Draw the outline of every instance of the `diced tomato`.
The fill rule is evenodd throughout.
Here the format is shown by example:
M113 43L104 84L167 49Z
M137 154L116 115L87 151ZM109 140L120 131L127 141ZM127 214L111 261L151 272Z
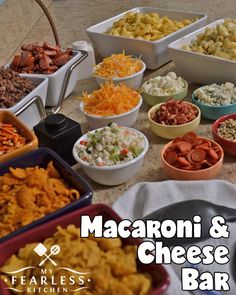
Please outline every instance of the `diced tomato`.
M86 145L87 143L87 141L83 140L82 139L79 143L82 145Z
M127 148L123 148L120 153L123 155L127 155L129 151Z

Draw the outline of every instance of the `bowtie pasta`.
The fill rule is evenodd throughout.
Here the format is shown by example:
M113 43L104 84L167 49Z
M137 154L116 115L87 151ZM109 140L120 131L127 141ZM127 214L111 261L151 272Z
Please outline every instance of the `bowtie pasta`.
M113 23L112 28L105 33L117 36L122 36L152 41L158 40L196 21L196 19L188 20L190 19L184 19L180 21L171 19L166 16L161 17L156 12L150 13L141 13L127 12L122 18L117 21Z
M92 236L85 238L80 238L80 229L71 224L65 228L58 227L54 235L43 242L44 246L49 249L54 245L59 245L61 250L59 254L52 259L57 263L58 268L54 268L48 259L43 267L46 269L51 269L53 273L48 272L45 274L47 283L46 288L58 289L63 285L67 290L66 294L70 295L74 294L87 295L147 295L151 289L152 283L152 279L148 274L139 272L137 268L136 255L137 257L137 247L132 245L123 246L120 238L111 239L101 238L95 238ZM37 245L37 243L28 244L17 253L11 256L5 264L0 270L2 274L1 278L5 280L7 273L17 268L21 268L31 265L37 266L43 258L35 254L33 250ZM69 278L73 273L59 268L64 267L81 272L89 272L88 276L92 279L90 285L85 284L80 286L78 284L72 285ZM41 269L36 269L31 272L27 270L17 274L19 276L26 276L26 286L22 286L19 282L14 288L23 291L19 294L27 295L26 287L30 287L30 277L35 276L36 280L40 282ZM88 289L82 289L78 292L72 292L75 288L88 286ZM52 295L61 294L59 291L49 293ZM52 284L50 278L54 274L54 284ZM61 276L66 276L62 284L61 282ZM10 280L7 280L8 286L12 287ZM38 287L44 288L39 283ZM38 292L33 294L39 294Z
M214 28L206 28L204 32L199 34L196 40L193 40L191 44L186 44L182 45L182 49L199 53L207 55L211 55L229 60L236 61L236 19L225 19L223 23L219 24Z
M37 167L21 168L10 168L10 173L7 173L0 177L0 238L50 213L59 209L80 198L80 194L77 190L69 188L68 186L61 177L51 161L48 165L46 169Z

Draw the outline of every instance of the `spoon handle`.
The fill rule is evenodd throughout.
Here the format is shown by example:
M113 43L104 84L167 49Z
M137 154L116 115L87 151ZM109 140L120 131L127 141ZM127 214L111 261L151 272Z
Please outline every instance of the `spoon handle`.
M225 218L227 222L233 223L236 222L236 216L233 216Z
M235 242L233 257L231 260L231 271L234 282L236 283L236 244Z
M223 216L227 222L235 222L236 220L236 209L234 208L227 207L223 206L217 205L218 209L217 207L217 214Z

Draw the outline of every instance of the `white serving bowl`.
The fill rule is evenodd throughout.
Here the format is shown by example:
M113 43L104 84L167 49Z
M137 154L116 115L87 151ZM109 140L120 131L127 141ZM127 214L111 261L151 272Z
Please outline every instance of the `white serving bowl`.
M121 126L130 127L132 127L135 123L138 117L140 107L141 107L143 100L141 94L140 96L140 100L138 104L131 110L125 113L113 116L98 116L89 114L84 111L84 105L82 101L80 104L80 108L83 113L85 116L90 129L95 129L100 128L105 126L111 122L116 123Z
M105 57L115 53L119 53L125 50L126 54L130 54L137 57L141 56L148 69L155 69L163 65L171 59L167 49L167 46L172 42L200 28L206 24L207 14L192 12L163 9L152 7L137 7L132 9L99 23L88 28L86 31L94 46L101 56ZM181 20L198 18L195 22L159 40L155 41L141 40L136 38L132 38L120 36L109 35L104 33L111 28L113 23L121 18L121 17L128 12L136 12L145 13L156 12L161 16L167 16L172 19Z
M80 165L89 178L98 183L109 186L118 185L126 182L134 176L138 172L142 165L144 157L148 150L149 144L146 136L137 130L131 128L127 128L130 130L137 133L143 137L144 141L144 149L142 153L136 158L126 163L112 166L93 166L84 161L80 159L76 150L76 146L78 145L81 140L87 140L87 133L78 139L73 148L73 154L74 158Z
M217 83L220 84L225 82L229 82L236 83L236 61L229 60L220 58L216 56L210 55L206 55L194 52L181 49L182 45L187 44L191 44L192 41L196 39L199 34L205 32L205 28L215 28L219 24L223 23L225 19L220 19L172 43L168 46L171 57L174 62L177 69L179 75L197 83L206 85L207 84Z
M144 73L146 66L144 62L140 60L140 61L142 64L142 69L136 73L132 75L126 77L118 78L111 78L111 79L99 76L95 74L95 71L96 67L93 69L94 76L98 85L104 84L107 81L112 80L115 85L116 85L120 83L124 83L129 87L133 89L138 89L141 87ZM98 66L102 64L103 63L101 63L96 66Z

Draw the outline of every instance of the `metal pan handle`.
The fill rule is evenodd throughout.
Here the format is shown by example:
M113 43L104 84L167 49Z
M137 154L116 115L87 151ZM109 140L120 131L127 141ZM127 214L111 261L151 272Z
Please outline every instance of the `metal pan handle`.
M40 96L34 96L33 99L32 99L28 102L23 105L15 114L17 116L18 116L32 105L35 104L36 104L37 108L39 112L39 114L41 118L41 120L45 119L47 117L47 113L44 107L42 100Z
M75 52L80 52L81 54L81 55L78 60L77 60L68 68L64 79L60 96L58 103L54 106L52 107L46 108L46 111L48 115L53 113L57 113L60 109L63 101L65 99L65 95L69 84L70 78L74 69L84 60L87 58L88 54L86 51L80 50L72 50Z

